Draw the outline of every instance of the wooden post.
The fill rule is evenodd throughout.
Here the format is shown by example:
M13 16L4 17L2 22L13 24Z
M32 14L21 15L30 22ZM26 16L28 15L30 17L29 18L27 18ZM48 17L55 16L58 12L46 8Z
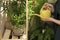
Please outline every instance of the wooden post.
M3 15L3 11L1 11L0 16L0 40L2 38L4 30L4 26Z
M27 36L26 40L28 40L28 0L26 0L26 38Z

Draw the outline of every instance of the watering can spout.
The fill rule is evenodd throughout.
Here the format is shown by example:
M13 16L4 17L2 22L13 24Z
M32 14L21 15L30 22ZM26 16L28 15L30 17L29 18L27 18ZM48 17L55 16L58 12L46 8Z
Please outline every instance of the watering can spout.
M40 15L38 14L32 14L32 16L36 16L40 17Z

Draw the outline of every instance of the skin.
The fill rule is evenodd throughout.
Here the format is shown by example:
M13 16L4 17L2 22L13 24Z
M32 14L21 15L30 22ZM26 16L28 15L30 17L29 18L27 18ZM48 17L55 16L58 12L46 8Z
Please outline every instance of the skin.
M60 20L55 19L51 17L49 18L44 18L40 20L47 22L49 22L47 21L53 22L59 25L60 25ZM52 7L52 12L54 12L54 10L53 5L52 5L48 3L46 4L49 5ZM44 5L45 7L46 2Z
M49 4L50 3L45 3L42 8L43 8L47 9L46 8L50 9L53 14L54 10L53 5Z
M47 22L50 21L48 22L53 22L59 25L60 25L60 20L55 19L51 17L49 18L45 18L40 20Z

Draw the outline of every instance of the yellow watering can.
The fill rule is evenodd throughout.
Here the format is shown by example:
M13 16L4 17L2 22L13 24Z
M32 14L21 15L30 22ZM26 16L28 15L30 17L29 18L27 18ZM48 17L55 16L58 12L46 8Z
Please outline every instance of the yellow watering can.
M42 19L43 18L47 18L51 17L51 13L50 9L45 9L41 8L40 13L41 14L32 14L35 15L41 18Z

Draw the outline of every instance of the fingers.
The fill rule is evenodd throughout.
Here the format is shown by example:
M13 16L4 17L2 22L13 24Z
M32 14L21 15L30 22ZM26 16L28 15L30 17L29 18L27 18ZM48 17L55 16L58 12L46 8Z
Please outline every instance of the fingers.
M46 8L50 5L47 3L43 4L43 8L42 6L43 9L48 9Z
M42 8L44 9L48 9L46 8L51 9L52 14L54 12L54 8L52 4L48 3L44 3Z

